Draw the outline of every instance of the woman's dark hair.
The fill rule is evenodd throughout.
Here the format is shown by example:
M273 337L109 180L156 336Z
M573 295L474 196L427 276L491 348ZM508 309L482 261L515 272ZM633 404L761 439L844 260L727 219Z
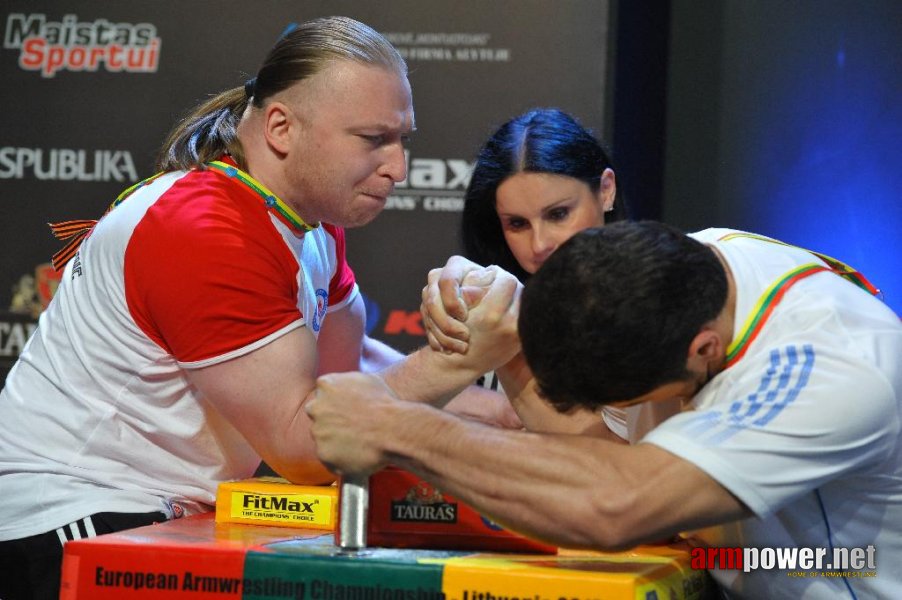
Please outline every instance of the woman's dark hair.
M266 99L323 70L333 61L348 60L364 64L385 67L406 76L407 70L406 63L394 47L380 34L365 24L346 17L324 17L304 22L283 34L268 54L256 76L243 85L225 91L194 108L169 134L158 155L157 170L164 171L190 169L217 158L228 151L242 168L246 168L242 149L236 135L238 124L248 104L262 108Z
M504 239L501 223L496 211L496 190L508 177L521 172L548 173L575 178L587 184L594 194L599 191L603 170L614 167L600 142L572 116L558 109L536 109L518 116L503 124L485 143L478 156L465 197L461 231L463 250L466 257L482 265L495 264L517 276L523 282L530 276L517 262ZM608 222L623 220L627 217L624 201L617 197L612 211L605 215Z

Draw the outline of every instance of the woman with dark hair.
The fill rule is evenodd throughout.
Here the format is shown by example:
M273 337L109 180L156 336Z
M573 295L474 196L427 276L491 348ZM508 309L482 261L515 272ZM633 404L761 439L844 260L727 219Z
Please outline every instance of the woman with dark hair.
M480 152L466 193L461 233L464 253L470 260L482 265L496 264L525 281L558 245L582 229L624 219L628 216L624 202L617 197L615 175L612 163L600 142L570 115L557 109L536 109L520 115L503 124L487 141Z
M559 246L581 230L627 219L625 201L618 196L613 165L601 142L572 116L556 108L530 110L506 122L489 137L479 153L466 194L461 228L462 244L467 261L452 258L443 272L435 269L430 275L430 283L439 283L424 290L423 316L432 348L466 352L467 327L462 323L467 308L455 305L467 273L482 265L496 265L525 282ZM599 415L582 410L560 415L547 404L526 403L526 386L532 386L531 374L520 354L505 367L484 375L477 383L491 389L505 389L523 423L531 430L582 432L592 430L607 436L611 433L624 440L636 441L657 423L678 410L677 403L624 409L608 406Z

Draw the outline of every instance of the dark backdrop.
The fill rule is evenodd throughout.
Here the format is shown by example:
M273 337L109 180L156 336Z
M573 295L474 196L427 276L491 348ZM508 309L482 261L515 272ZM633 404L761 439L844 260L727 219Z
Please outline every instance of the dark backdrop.
M348 232L348 255L368 302L370 333L405 351L425 342L418 318L419 295L427 271L458 250L457 228L470 165L482 140L500 123L525 109L558 105L604 136L608 93L610 4L607 0L480 0L286 1L282 0L102 1L6 0L0 9L4 40L0 55L3 107L0 118L0 377L16 356L56 283L47 263L60 244L50 236L46 222L78 218L97 218L125 186L151 175L154 155L165 133L186 110L211 94L240 84L256 70L265 53L289 23L331 14L343 14L362 20L388 36L408 60L418 128L409 146L410 174L373 225ZM129 49L112 51L114 45L131 46L132 65L119 60ZM87 59L93 53L116 53L92 66Z

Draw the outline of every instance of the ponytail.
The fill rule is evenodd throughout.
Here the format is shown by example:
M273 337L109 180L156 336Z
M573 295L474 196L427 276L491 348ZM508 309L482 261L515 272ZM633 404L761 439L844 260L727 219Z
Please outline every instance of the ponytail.
M319 18L297 25L283 34L268 54L256 76L242 86L225 91L197 107L172 130L159 152L156 165L158 171L189 170L219 157L228 152L243 170L247 168L240 142L237 137L237 127L250 101L257 108L261 108L267 99L324 69L330 61L347 60L389 68L405 76L408 65L388 40L367 25L349 18L337 16Z
M158 154L156 165L157 171L189 170L216 159L226 153L230 154L242 168L246 167L240 143L237 137L237 127L248 104L248 98L243 85L223 92L196 107L191 113L180 121L168 135Z

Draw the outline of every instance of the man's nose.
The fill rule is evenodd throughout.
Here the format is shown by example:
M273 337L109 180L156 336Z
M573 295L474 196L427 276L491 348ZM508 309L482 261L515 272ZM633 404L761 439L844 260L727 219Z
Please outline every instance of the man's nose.
M399 142L392 144L386 148L387 155L379 170L379 174L390 177L396 183L404 180L407 176L407 164L403 144Z

